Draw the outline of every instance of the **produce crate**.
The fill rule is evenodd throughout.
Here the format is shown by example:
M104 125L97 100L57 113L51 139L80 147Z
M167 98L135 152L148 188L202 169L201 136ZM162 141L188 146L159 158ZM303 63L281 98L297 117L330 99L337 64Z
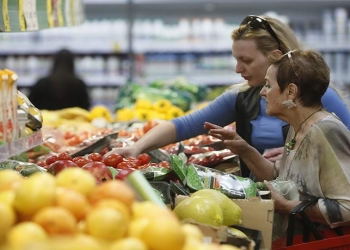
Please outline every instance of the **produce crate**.
M242 224L239 225L240 227L250 229L256 230L261 232L262 238L259 242L259 249L266 249L270 250L272 245L272 231L273 227L274 207L274 201L261 199L257 197L247 199L232 199L242 210ZM188 196L178 195L175 199L175 205L176 205Z

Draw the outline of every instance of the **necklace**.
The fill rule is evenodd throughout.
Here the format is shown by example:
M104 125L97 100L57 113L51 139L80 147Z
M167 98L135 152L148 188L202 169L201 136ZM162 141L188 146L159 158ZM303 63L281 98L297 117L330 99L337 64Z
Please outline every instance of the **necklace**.
M304 123L316 113L324 109L322 108L319 109L310 114L300 125L292 139L287 143L286 144L286 148L288 153L292 150L294 149L296 142L296 137L297 135Z

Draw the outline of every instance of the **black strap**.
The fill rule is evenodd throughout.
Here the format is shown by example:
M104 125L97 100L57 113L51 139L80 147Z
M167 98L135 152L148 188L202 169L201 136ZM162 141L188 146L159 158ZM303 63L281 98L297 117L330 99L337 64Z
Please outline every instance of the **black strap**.
M295 207L289 212L288 223L287 236L287 240L286 245L289 246L293 245L294 231L294 225L295 217L298 213L302 218L302 221L307 231L304 231L304 240L308 240L308 233L311 232L317 240L319 240L323 239L323 238L318 231L315 225L309 218L305 212L306 209L310 206L315 204L318 200L318 198L316 198L311 200L303 201Z

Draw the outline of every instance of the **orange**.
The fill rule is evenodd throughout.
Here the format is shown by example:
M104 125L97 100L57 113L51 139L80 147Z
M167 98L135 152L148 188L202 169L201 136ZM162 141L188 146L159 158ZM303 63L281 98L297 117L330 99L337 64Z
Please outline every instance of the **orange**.
M21 185L17 188L15 196L13 205L16 211L19 213L20 217L24 217L27 218L31 216L40 209L44 207L53 205L55 197L55 180L54 176L46 172L36 172L23 181L22 181Z
M109 249L110 250L147 250L149 249L145 243L139 239L137 238L127 237L129 238L124 238L116 241L112 243Z
M118 200L125 204L127 207L131 207L131 206L135 199L135 195L133 191L127 184L122 181L118 180L108 180L110 181L103 182L92 191L89 196L89 201L93 204L101 200L109 198Z
M121 238L125 236L127 231L128 222L126 217L120 212L112 208L106 207L101 207L99 208L95 208L90 211L87 215L86 220L86 230L87 234L91 235L99 239L108 240L116 240Z
M97 185L95 177L89 172L83 169L79 168L66 168L59 172L56 176L56 182L57 186L72 189L83 194L84 195L88 195Z
M73 214L78 221L82 219L84 219L90 208L90 205L87 199L83 194L76 191L72 189L62 188L57 188L56 191L56 195L55 204L68 210Z
M62 207L47 207L38 211L33 217L33 221L44 228L46 232L50 235L55 235L74 234L77 229L77 223L75 217L66 209Z
M15 224L16 220L16 215L12 207L6 204L0 203L0 246L3 241L4 241L5 237L5 236L10 228Z
M163 249L172 250L178 250L183 248L185 244L185 236L184 232L181 227L180 221L174 219L170 219L166 216L162 216L160 217L151 219L148 224L145 228L142 233L141 238L147 245L150 249L155 250L165 250Z
M32 243L35 242L42 242L48 239L48 236L44 229L39 225L33 222L22 222L18 224L17 224L11 228L7 236L7 241L10 248L8 249L30 249L25 247Z
M20 173L14 170L9 169L5 169L0 171L0 191L5 190L11 189L13 190L17 188L24 179Z

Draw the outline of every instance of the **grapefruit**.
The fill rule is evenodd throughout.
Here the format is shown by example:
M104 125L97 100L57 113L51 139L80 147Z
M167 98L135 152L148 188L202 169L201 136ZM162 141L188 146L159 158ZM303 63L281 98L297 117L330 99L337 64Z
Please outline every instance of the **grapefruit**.
M219 205L222 211L223 217L223 225L228 226L236 225L242 223L241 219L242 217L242 211L240 207L224 194L217 190L211 189L204 189L197 191L190 196L193 197L202 197L213 201Z
M180 220L188 219L192 219L197 222L214 226L219 226L223 225L223 214L221 209L219 205L214 201L205 197L198 196L192 197L186 199L182 201L175 207L174 212Z

